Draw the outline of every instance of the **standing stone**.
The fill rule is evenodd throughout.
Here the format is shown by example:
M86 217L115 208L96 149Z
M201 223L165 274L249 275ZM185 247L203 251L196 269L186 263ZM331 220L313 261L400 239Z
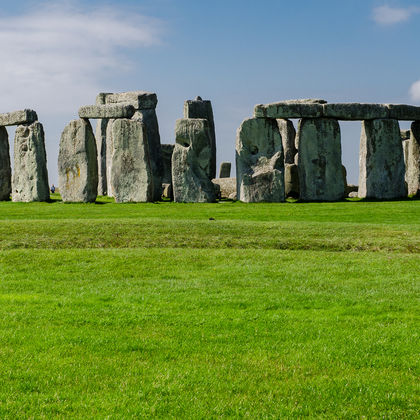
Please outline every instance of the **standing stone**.
M300 199L307 201L336 201L343 198L345 187L343 177L341 157L341 137L339 124L337 120L330 118L319 118L315 119L303 119L299 121L297 137L299 146L298 160Z
M60 141L58 161L59 189L62 198L64 202L94 202L97 196L98 178L98 167L96 143L91 125L88 120L79 119L71 121L64 129Z
M294 164L285 164L284 180L285 186L285 196L288 197L299 198L299 179L298 166Z
M229 162L222 162L220 166L219 174L219 178L230 178L231 170L231 163Z
M179 202L213 202L216 198L214 186L211 181L210 174L213 154L212 153L212 142L211 127L208 119L188 118L177 120L175 130L176 142L172 157L172 179L173 185L174 201Z
M111 184L111 171L112 159L113 147L112 126L115 119L109 119L106 130L106 168L107 190L107 195L110 197L114 197L114 195Z
M391 119L378 119L374 120L367 120L362 122L362 130L360 144L359 167L359 187L358 194L359 198L363 198L390 199L404 197L407 193L404 180L405 174L405 169L403 152L399 125L397 120Z
M46 153L45 149L44 132L42 124L38 122L35 122L30 125L20 125L16 128L14 146L14 169L12 181L12 200L17 202L48 201L50 197L49 192L49 188Z
M106 150L107 146L106 141L106 132L109 119L99 119L97 122L96 130L95 134L97 150L98 158L98 195L103 196L107 195L107 157Z
M0 126L0 201L9 200L11 193L11 167L9 149L8 133L5 127Z
M285 119L278 119L277 122L280 132L282 138L282 142L284 154L284 158L285 164L293 164L294 160L297 150L295 146L295 142L296 132L292 121Z
M251 118L243 121L237 132L236 145L237 194L239 200L245 202L283 202L285 197L284 180L284 158L283 153L282 140L276 120L272 119L255 118Z
M402 143L403 150L404 162L406 166L406 170L407 169L408 161L409 145L410 141L408 138L408 140L404 140Z
M210 100L204 100L198 95L195 100L188 100L184 102L184 107L183 114L184 118L195 118L206 119L209 121L209 125L211 140L211 152L210 175L211 180L216 177L216 141L214 119L211 102Z
M145 125L140 122L127 119L117 119L112 124L112 132L113 146L111 170L111 186L116 202L147 202L153 200L153 177L148 148L146 129Z
M407 173L408 195L420 196L420 121L414 121L411 126L411 134L409 142L409 146L407 162Z

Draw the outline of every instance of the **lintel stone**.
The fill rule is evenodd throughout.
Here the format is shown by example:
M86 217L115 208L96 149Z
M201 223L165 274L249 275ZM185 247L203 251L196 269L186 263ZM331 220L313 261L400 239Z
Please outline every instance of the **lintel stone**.
M288 119L291 118L317 118L322 117L323 111L323 105L319 102L309 102L305 100L307 102L301 101L286 101L262 105L256 105L254 109L254 117L259 118Z
M329 103L323 105L323 116L326 117L342 120L360 120L383 119L388 117L388 109L386 105L378 104L356 103Z
M389 118L399 120L412 121L416 121L420 120L420 106L407 105L401 104L386 104L389 111Z
M124 104L114 104L110 105L93 105L83 106L79 108L79 117L87 119L92 118L90 119L124 118L130 118L134 115L135 111L134 107L130 105Z
M21 110L3 114L0 114L0 126L9 126L27 124L31 124L38 120L37 114L34 110L28 109L24 109L26 110Z
M154 93L142 91L131 91L122 93L106 94L105 97L105 104L111 104L124 103L133 106L135 110L155 109L157 104L157 95Z

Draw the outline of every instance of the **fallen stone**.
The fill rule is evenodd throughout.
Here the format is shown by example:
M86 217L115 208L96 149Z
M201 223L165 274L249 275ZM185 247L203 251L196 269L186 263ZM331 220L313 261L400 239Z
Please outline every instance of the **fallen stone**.
M112 132L113 146L111 170L111 178L110 182L114 198L117 203L128 202L146 202L153 201L153 177L147 141L146 127L141 122L127 119L117 119L112 124Z
M97 148L98 166L98 195L103 196L107 195L107 172L106 147L107 149L106 140L106 135L108 123L111 120L105 119L98 119L97 123L95 135Z
M237 132L236 147L237 189L237 196L240 201L247 202L283 202L285 197L284 180L284 161L282 141L276 120L271 119L251 118L243 121Z
M358 193L357 191L353 191L348 194L348 198L358 198Z
M40 122L35 122L30 125L20 125L16 128L14 144L14 168L12 180L12 201L19 202L48 201L50 196L47 167L47 162L43 126Z
M213 202L216 198L214 186L210 178L210 169L212 157L212 139L209 120L205 119L199 119L186 118L177 120L175 130L176 142L172 158L172 177L174 196L174 201L179 202Z
M326 117L333 118L341 120L365 120L387 118L388 116L388 109L386 105L378 104L350 103L329 103L323 105L323 116Z
M78 113L80 118L89 119L102 119L125 118L130 118L134 115L135 109L131 105L121 104L114 104L110 105L92 105L84 106L80 107Z
M9 148L8 133L5 127L0 126L0 201L10 200L11 190L11 164L10 159Z
M345 195L348 196L349 196L350 193L355 192L357 193L358 191L358 187L357 185L348 184L345 188Z
M162 178L162 183L172 184L172 169L171 164L173 151L175 146L174 144L162 144L161 146L162 160L163 173Z
M299 177L300 199L307 201L336 201L343 198L345 186L344 184L341 157L341 140L340 127L337 120L326 118L320 118L318 119L303 119L299 121L297 137L298 137L299 151L298 163Z
M129 92L118 93L110 94L106 94L105 99L106 104L111 104L124 103L133 106L135 110L155 109L157 105L157 95L154 93L142 91L131 91Z
M219 173L219 178L230 178L231 170L231 163L229 162L222 162L220 166Z
M236 193L236 178L224 177L226 178L216 178L212 180L213 184L217 185L219 187L220 193L220 198L229 198L229 197L232 193Z
M401 139L402 141L410 139L410 130L400 130L401 135Z
M414 121L411 126L411 136L409 141L407 163L406 179L408 187L408 195L413 196L420 196L420 121Z
M389 111L389 115L388 118L399 120L417 121L420 120L420 106L407 105L399 104L386 104Z
M26 109L25 110L21 110L3 114L0 114L0 126L9 126L25 124L30 124L38 120L37 114L34 110Z
M293 164L285 164L284 180L285 190L285 197L299 198L299 174L297 165Z
M391 119L377 119L377 120L362 121L362 131L360 143L359 168L359 184L358 197L363 198L390 199L403 197L407 195L405 183L404 179L405 175L405 169L401 137L398 121Z
M98 168L96 143L90 122L83 119L71 121L64 129L60 141L58 161L59 188L61 196L64 202L94 202L97 196L98 176Z
M297 152L295 145L296 132L292 121L285 119L278 119L277 122L280 133L282 138L282 142L284 155L285 164L293 164L295 156Z

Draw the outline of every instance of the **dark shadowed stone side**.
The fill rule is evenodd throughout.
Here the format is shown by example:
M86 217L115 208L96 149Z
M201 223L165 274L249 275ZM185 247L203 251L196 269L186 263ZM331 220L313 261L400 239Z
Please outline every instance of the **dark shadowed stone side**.
M284 161L282 141L276 119L249 118L243 121L237 132L236 145L237 194L237 198L241 201L246 202L283 202L285 197L284 184Z
M341 157L341 139L340 128L337 120L333 119L319 118L321 119L303 119L299 121L297 137L299 146L298 160L300 199L307 201L336 201L343 198L345 187L343 177Z
M107 175L106 144L106 132L109 119L98 119L97 123L95 135L97 148L98 160L98 195L102 196L107 195Z
M385 105L379 104L351 103L329 103L323 105L323 116L329 118L333 118L341 120L363 120L383 118L388 118L388 109Z
M90 122L83 119L71 121L64 129L60 141L58 161L59 189L62 198L64 202L94 202L97 196L98 176L98 167L96 143L95 138Z
M388 107L389 113L388 118L399 120L416 121L420 120L420 106L407 105L403 104L387 104L387 109Z
M49 189L46 152L45 147L44 132L42 124L37 121L30 125L21 125L16 128L14 146L14 169L12 181L12 200L21 202L44 201L48 201L50 197L49 193Z
M229 162L222 162L220 166L219 173L219 178L230 178L231 170L231 163Z
M225 177L223 178L217 178L212 180L213 184L215 184L216 185L218 190L220 190L220 198L225 198L223 199L229 198L234 192L236 195L236 178Z
M176 126L175 130L176 142L172 157L172 176L174 201L179 202L213 202L216 198L214 186L210 178L210 168L212 157L212 139L209 121L207 119L185 118L176 121Z
M288 197L299 198L299 179L298 166L294 164L285 164L284 182L285 184L285 196Z
M407 174L408 194L413 195L420 196L420 121L412 122L411 129L411 134L408 146L407 169L406 176Z
M360 144L359 167L359 184L358 197L363 198L390 199L403 197L407 195L404 178L405 178L405 169L403 151L399 125L397 120L389 119L377 119L377 120L362 121L362 130Z
M279 128L282 139L283 150L284 154L284 158L285 164L293 164L295 155L297 151L295 146L295 142L296 132L292 121L285 119L277 119L278 128Z
M11 193L11 166L9 148L8 133L5 127L0 126L0 201L9 200Z
M400 130L401 135L401 139L402 141L410 139L410 130Z
M172 156L175 145L173 144L163 144L161 145L162 157L162 165L163 169L162 182L164 184L172 184L172 169L171 164L172 160Z

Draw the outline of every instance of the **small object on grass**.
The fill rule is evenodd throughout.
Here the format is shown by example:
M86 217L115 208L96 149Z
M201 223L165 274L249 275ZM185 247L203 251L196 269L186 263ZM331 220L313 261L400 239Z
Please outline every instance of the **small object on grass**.
M215 220L215 218L211 217L208 219L211 221Z

